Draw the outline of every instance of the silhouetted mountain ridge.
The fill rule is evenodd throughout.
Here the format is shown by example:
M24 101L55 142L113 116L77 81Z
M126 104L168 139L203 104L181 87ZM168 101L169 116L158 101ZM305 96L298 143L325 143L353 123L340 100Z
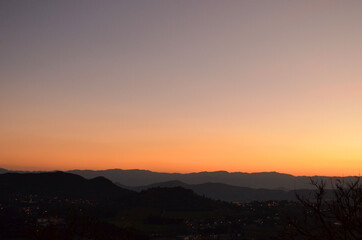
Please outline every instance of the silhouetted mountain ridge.
M293 191L265 189L255 189L244 187L233 186L221 183L214 183L192 184L187 184L177 180L171 181L158 183L142 186L134 187L130 187L122 185L125 188L136 191L140 192L148 189L159 188L181 187L186 189L190 189L197 194L213 199L225 201L239 202L240 201L257 201L280 200L296 200L295 193L297 192L302 194L306 194L311 193L312 190L298 189L300 190Z
M306 176L295 176L288 174L273 172L243 173L245 172L230 172L224 171L189 173L184 174L178 173L170 173L154 172L147 170L141 170L135 169L131 170L113 169L107 170L72 170L67 172L76 174L88 179L91 179L100 176L107 178L113 182L117 182L119 186L127 186L134 187L177 180L187 184L220 183L240 187L246 187L256 189L290 190L301 189L314 189L310 184L310 177ZM349 181L354 179L354 177L336 177L314 176L313 177L324 181L328 184L338 179ZM0 171L7 171L5 168ZM20 171L11 171L14 172L22 172Z
M0 195L4 200L8 197L20 194L25 195L35 194L40 196L49 197L60 197L74 199L98 200L108 204L109 203L123 204L123 206L142 207L171 210L180 210L184 211L193 210L204 210L225 205L226 203L217 202L198 195L191 190L180 187L156 188L145 190L139 193L134 191L122 188L116 185L109 180L103 177L98 177L88 180L76 174L67 173L56 171L58 172L32 173L10 173L0 174Z
M208 172L188 173L184 174L178 173L166 173L154 172L146 170L133 170L111 169L109 170L72 170L68 172L80 175L86 178L93 178L97 176L103 176L122 185L134 187L139 186L143 186L151 184L177 180L187 184L220 183L222 183L239 187L245 187L259 189L274 189L279 190L283 189L287 190L304 189L314 189L310 184L310 177L306 176L295 176L288 174L273 172L245 173L241 172L230 172L224 171ZM318 178L328 183L337 179L352 180L354 177L336 177L314 176L312 178Z

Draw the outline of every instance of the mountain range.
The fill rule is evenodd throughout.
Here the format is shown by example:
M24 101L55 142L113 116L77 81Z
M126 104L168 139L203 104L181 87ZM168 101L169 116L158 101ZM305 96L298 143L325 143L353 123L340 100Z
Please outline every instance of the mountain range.
M209 182L193 184L186 183L179 180L174 180L142 185L143 186L130 186L129 182L145 182L154 180L162 177L162 179L174 177L185 179L192 177L193 182L200 182L210 180L226 181L235 180L237 176L249 177L248 182L252 179L257 179L259 184L253 186L271 186L269 181L264 185L260 183L266 175L265 181L274 180L275 184L283 177L291 178L296 181L302 179L289 175L276 173L242 174L236 174L224 172L218 172L186 174L177 174L155 173L149 171L133 170L116 170L94 171L87 170L83 171L77 170L69 171L73 173L55 172L23 172L19 173L15 172L9 172L5 169L0 169L0 172L5 173L0 175L0 190L4 192L22 192L26 193L27 189L41 193L53 194L61 192L67 195L100 198L111 198L124 196L129 198L137 192L158 188L179 188L191 190L198 195L217 200L237 202L242 201L294 200L296 200L296 193L303 195L311 193L310 185L300 185L305 187L291 190L284 187L288 184L281 185L272 185L280 187L274 189L262 188L255 188L232 185L220 182ZM332 181L335 178L324 178L321 179ZM220 178L220 175L229 176L224 179ZM238 183L241 185L246 181ZM307 181L307 176L303 180ZM123 180L121 184L118 180Z
M225 171L207 172L188 173L184 174L178 173L166 173L154 172L146 170L132 170L110 169L108 170L72 170L68 172L82 176L89 179L99 176L105 177L118 184L132 187L143 186L157 183L173 181L179 181L188 184L220 183L240 187L244 187L258 189L288 190L305 189L315 189L310 183L310 176L296 176L275 172L246 173L242 172L229 172ZM342 179L346 181L350 181L354 179L354 177L336 177L314 176L312 178L322 180L329 184L333 182L337 179Z
M310 193L313 190L300 189L295 191L265 189L255 189L251 188L234 186L226 184L220 183L187 184L180 181L167 181L169 182L164 182L147 185L143 186L133 187L117 184L123 188L139 192L150 189L159 188L166 188L181 187L185 189L189 189L199 195L207 197L212 199L225 201L238 202L260 201L277 200L296 200L296 193L303 195Z
M291 175L273 172L265 173L243 173L239 172L229 173L224 171L212 172L205 172L185 174L173 173L161 173L142 170L126 170L116 169L96 171L92 170L72 170L67 172L71 177L67 177L62 181L65 173L57 172L21 172L9 171L5 169L0 169L0 173L13 173L13 175L4 174L0 175L0 184L4 191L4 179L7 181L12 181L12 185L16 191L29 188L29 184L33 184L32 189L36 189L47 192L52 191L59 191L68 194L80 194L88 197L95 196L101 196L106 197L126 195L127 190L129 197L133 193L156 188L175 188L179 187L190 190L199 195L218 200L229 201L256 201L279 200L296 200L296 193L303 195L311 193L313 186L309 183L310 177L298 177ZM335 181L338 177L323 177L313 176L328 183ZM65 180L70 181L68 189L62 189L58 182L64 182ZM41 176L46 176L49 175L45 185L41 183ZM344 177L343 181L350 181L354 177ZM99 186L104 186L98 190ZM9 187L7 191L12 190ZM24 181L25 178L29 180Z
M310 183L310 178L312 178L324 181L330 189L332 183L339 179L346 181L352 181L356 178L354 176L338 177L314 176L295 176L288 174L273 172L262 172L254 173L236 172L218 171L212 172L178 173L172 173L154 172L147 170L141 170L135 169L131 170L113 169L106 170L70 170L65 172L76 174L88 179L99 177L104 177L119 185L122 185L130 187L137 187L164 182L180 181L186 184L220 183L240 187L244 187L258 189L288 190L305 189L315 189ZM29 173L29 171L11 171L0 167L0 174L8 172Z
M78 175L58 171L56 172L30 173L8 173L0 174L0 200L5 200L17 196L27 196L31 195L42 196L48 198L58 197L70 199L85 199L108 204L116 202L119 207L119 203L129 207L155 208L158 209L187 211L190 210L205 210L224 206L225 204L196 194L191 190L180 187L156 188L145 190L139 193L131 190L125 189L116 185L109 180L103 177L98 177L91 179L86 179Z

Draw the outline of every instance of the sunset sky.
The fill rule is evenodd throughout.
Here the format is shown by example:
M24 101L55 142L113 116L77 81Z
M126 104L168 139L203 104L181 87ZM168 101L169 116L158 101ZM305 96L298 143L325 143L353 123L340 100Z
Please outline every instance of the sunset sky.
M299 175L333 175L338 176L359 175L362 167L362 1L210 1L134 1L0 1L0 167L19 170L120 169L145 169L164 172L190 172L222 170L248 172L275 171Z

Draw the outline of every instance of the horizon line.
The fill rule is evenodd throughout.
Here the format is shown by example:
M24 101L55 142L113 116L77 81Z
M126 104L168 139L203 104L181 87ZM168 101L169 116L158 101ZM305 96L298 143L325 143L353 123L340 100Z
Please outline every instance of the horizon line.
M179 172L170 172L154 171L146 169L140 169L136 168L128 169L115 168L103 169L75 169L61 170L57 169L51 170L29 170L9 169L0 167L0 169L3 169L7 171L18 172L54 172L59 171L63 172L80 171L107 171L111 170L132 171L144 171L156 173L167 174L178 174L183 175L190 174L207 173L211 173L224 172L230 174L237 173L246 174L250 174L271 173L275 173L284 175L288 175L296 177L339 177L343 178L350 177L358 177L357 175L339 176L333 175L329 176L325 175L296 175L288 173L280 172L276 171L272 171L250 172L232 171L220 170L214 171L184 172L185 173Z

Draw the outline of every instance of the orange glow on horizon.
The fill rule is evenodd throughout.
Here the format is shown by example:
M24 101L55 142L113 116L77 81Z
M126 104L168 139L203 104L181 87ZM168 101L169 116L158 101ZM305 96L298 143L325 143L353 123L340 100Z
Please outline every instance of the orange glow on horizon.
M245 136L219 133L210 134L206 132L197 136L174 133L173 137L164 136L159 130L156 134L140 139L128 136L115 142L92 142L84 140L45 138L14 138L10 142L11 136L6 137L6 141L0 141L3 147L0 155L0 159L8 159L8 163L0 167L16 170L56 170L89 169L97 170L117 168L124 169L141 169L159 172L177 172L182 173L206 171L216 171L223 170L231 172L266 172L273 171L295 175L315 175L336 176L359 175L361 155L359 145L359 138L352 141L341 144L340 140L343 136L333 140L327 135L319 139L311 140L315 133L311 136L304 132L304 140L300 134L292 133L299 140L289 141L290 137L288 133L283 134L279 131L272 134L257 135L255 130L248 133L244 131ZM18 150L21 145L21 151Z

